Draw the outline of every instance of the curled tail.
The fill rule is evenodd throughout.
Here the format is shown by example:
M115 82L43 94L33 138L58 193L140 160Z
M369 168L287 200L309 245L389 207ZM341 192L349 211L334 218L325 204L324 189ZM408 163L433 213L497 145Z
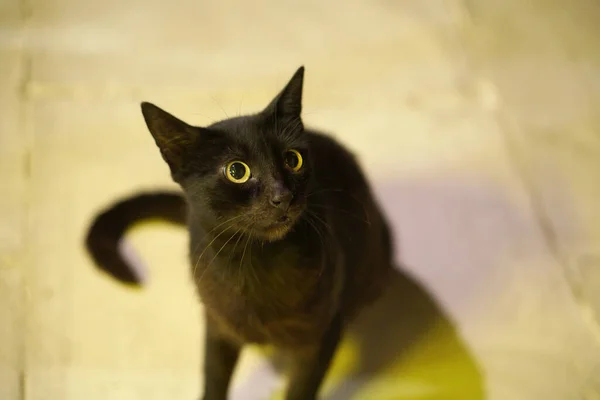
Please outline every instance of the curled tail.
M155 219L182 225L186 223L187 207L184 197L178 192L150 192L136 195L122 200L102 211L95 219L90 228L85 241L86 248L98 268L123 283L138 285L142 284L142 278L132 265L127 261L120 249L120 241L128 229L139 222Z

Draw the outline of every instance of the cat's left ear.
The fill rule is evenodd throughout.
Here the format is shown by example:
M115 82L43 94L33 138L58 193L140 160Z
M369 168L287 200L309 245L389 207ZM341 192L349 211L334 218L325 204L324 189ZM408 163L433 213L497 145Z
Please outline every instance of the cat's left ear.
M285 87L271 102L264 111L268 113L273 113L278 117L282 117L299 118L302 110L302 96L304 72L304 66L301 66L295 73Z

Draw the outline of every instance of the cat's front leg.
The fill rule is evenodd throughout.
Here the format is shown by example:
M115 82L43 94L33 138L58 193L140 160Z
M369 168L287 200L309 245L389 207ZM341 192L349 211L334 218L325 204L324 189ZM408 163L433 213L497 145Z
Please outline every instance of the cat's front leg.
M228 393L231 379L241 350L240 346L222 335L219 331L215 323L206 317L206 331L205 344L204 367L204 391L202 400L227 400Z
M285 398L287 400L314 400L318 398L319 390L329 368L332 359L336 351L342 335L342 319L338 313L332 320L328 329L318 344L311 348L293 353L293 368L291 372L290 379Z

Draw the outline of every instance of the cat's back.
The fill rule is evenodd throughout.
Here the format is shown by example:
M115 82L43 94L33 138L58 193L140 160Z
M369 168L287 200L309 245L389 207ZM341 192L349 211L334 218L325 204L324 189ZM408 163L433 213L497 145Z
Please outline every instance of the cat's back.
M314 187L309 195L309 206L313 211L321 214L330 226L330 230L338 240L344 255L346 268L345 287L346 306L349 314L353 314L360 307L376 297L385 285L386 278L393 265L393 253L392 236L383 213L372 191L368 180L354 154L332 137L317 131L308 131Z
M353 153L334 138L325 133L313 130L307 130L306 132L309 139L310 147L310 156L313 167L316 173L316 178L320 185L347 186L368 185L361 169Z

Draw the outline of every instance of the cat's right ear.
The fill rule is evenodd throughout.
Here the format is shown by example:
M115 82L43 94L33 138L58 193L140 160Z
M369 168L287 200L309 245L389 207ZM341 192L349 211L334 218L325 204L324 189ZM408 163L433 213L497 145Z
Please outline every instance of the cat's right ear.
M299 118L302 110L302 97L304 73L304 66L300 66L290 80L280 93L273 99L263 112L270 113L282 118Z
M146 124L156 143L160 150L162 156L169 166L172 173L176 173L181 167L185 160L185 156L191 145L196 141L198 134L197 129L191 126L155 105L148 102L141 102L141 110Z

